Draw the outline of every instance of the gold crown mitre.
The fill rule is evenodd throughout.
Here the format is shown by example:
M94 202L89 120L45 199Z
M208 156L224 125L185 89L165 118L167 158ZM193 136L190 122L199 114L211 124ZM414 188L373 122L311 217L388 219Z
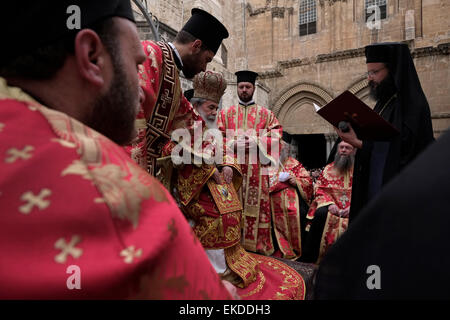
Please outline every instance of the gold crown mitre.
M193 82L194 89L194 93L193 98L200 98L212 101L218 103L223 95L227 86L227 83L222 74L209 71L205 71L207 72L202 72L196 75Z

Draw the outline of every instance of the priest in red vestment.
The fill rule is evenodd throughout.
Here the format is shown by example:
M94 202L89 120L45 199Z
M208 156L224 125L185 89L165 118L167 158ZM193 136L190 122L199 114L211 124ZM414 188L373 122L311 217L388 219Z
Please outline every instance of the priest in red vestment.
M240 71L236 73L238 85L237 90L239 100L238 104L224 108L218 115L218 126L226 137L226 143L241 167L243 176L243 186L240 191L240 196L243 207L243 245L245 249L267 255L274 253L274 246L271 231L271 216L269 192L269 168L277 165L279 160L279 144L282 128L274 114L268 109L255 103L253 97L257 73L250 71ZM227 168L224 175L228 183L231 179L232 169Z
M129 0L105 1L82 1L31 1L26 11L15 4L14 17L2 16L0 20L0 33L7 44L0 53L0 249L2 253L0 273L0 299L230 299L230 295L210 263L203 249L170 195L156 180L134 163L117 143L125 144L132 137L139 99L137 65L146 59L140 43ZM76 33L70 32L66 25L68 4L77 4L84 14L80 28ZM66 47L70 42L74 50Z
M212 264L223 279L232 282L237 288L237 292L242 299L304 299L305 285L303 279L297 272L278 260L248 252L240 245L242 208L237 192L242 183L242 176L240 167L237 163L231 164L234 158L222 160L228 156L223 150L222 133L217 128L216 120L218 105L227 85L226 81L221 74L208 71L196 75L194 79L194 94L191 100L195 111L201 115L202 121L197 123L201 128L200 138L207 140L198 144L201 148L195 150L195 139L172 141L164 148L163 158L159 159L163 172L164 182L174 192L179 204L206 252ZM222 170L225 163L234 169L232 183L225 183ZM180 163L174 159L182 150L184 162ZM190 163L198 156L202 161L198 163ZM192 144L184 144L185 140Z
M307 225L305 226L306 238L303 255L301 260L305 262L319 263L327 251L346 230L348 226L350 203L352 191L353 173L355 150L353 146L341 140L338 146L334 161L326 166L317 180L315 187L315 196L307 216Z
M147 58L139 68L140 84L144 91L146 98L138 113L136 121L137 137L126 149L134 161L153 175L157 175L156 159L161 157L162 149L170 140L171 133L178 128L190 127L196 119L189 102L182 93L179 74L182 70L185 77L190 79L200 72L205 71L208 63L212 61L223 40L229 35L225 26L210 14L203 10L194 8L191 17L177 35L173 43L146 41L141 42Z
M310 173L305 169L301 163L289 155L290 151L290 144L285 141L287 134L283 131L283 141L281 142L280 167L270 178L270 193L272 216L272 225L279 250L274 255L293 260L298 259L302 253L302 225L311 201L313 193L313 185Z

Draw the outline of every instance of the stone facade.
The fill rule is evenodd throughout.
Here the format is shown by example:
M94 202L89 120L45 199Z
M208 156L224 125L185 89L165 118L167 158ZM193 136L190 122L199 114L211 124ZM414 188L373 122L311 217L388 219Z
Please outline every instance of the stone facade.
M256 96L256 101L274 111L287 132L297 135L319 134L324 136L325 144L328 152L335 136L332 127L315 114L314 105L322 106L345 90L350 90L372 107L374 103L368 96L364 47L370 43L396 41L408 43L425 93L431 108L434 132L437 137L450 126L450 71L449 60L450 32L450 2L446 0L386 0L386 18L379 21L379 28L374 24L366 23L365 0L316 0L316 33L300 36L299 29L300 0L189 0L181 1L171 0L147 1L148 10L158 17L159 24L178 30L190 16L190 10L194 7L199 7L211 13L225 24L231 35L224 42L227 61L222 56L224 51L220 49L209 69L223 73L230 84L223 99L223 106L237 102L234 72L247 68L260 74Z

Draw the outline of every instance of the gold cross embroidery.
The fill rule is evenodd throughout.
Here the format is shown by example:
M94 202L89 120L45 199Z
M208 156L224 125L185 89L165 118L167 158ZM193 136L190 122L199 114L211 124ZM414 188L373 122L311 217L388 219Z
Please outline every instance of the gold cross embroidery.
M166 89L164 91L163 97L162 95L161 100L163 103L161 104L161 108L165 109L166 108L166 104L170 104L172 101L172 99L169 95L169 91L170 90Z
M61 250L63 251L59 254L55 256L55 261L58 263L64 264L67 260L68 255L71 255L74 259L78 259L82 254L83 250L75 247L80 241L81 243L81 237L77 235L73 235L75 236L72 236L71 241L67 244L64 238L61 238L55 242L54 246L56 250L57 249Z
M24 150L19 150L15 148L13 148L7 151L7 155L8 153L9 157L5 159L6 164L7 163L14 163L16 160L21 159L26 160L32 157L31 153L34 149L34 147L30 146L25 146Z
M142 256L142 249L135 250L135 246L131 246L121 251L120 254L121 257L124 257L124 262L128 264L130 264L133 262L134 258L138 258Z
M39 195L35 196L30 190L22 195L21 198L22 201L26 201L27 203L19 207L19 211L24 214L29 214L36 205L40 211L47 208L50 204L50 200L44 200L44 198L49 196L52 194L51 190L45 188L40 191Z

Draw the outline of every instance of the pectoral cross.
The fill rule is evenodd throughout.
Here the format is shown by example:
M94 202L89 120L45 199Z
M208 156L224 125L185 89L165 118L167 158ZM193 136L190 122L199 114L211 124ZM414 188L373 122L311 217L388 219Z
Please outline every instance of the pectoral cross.
M346 207L346 205L349 201L349 199L346 195L342 195L344 196L341 196L340 200L344 207Z

